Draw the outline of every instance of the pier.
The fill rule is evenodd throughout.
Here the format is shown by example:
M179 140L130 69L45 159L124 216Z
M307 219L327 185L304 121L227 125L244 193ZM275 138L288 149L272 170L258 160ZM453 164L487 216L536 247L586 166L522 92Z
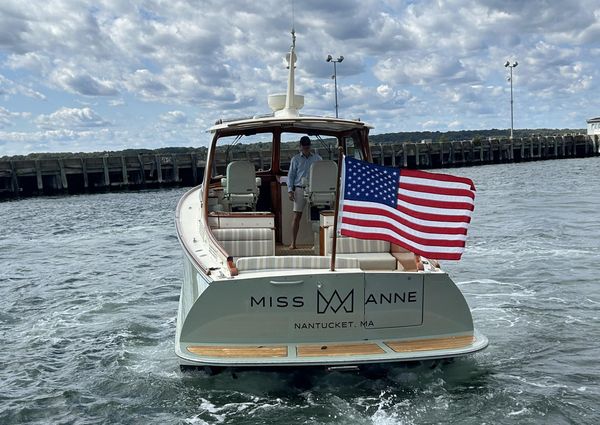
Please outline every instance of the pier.
M110 154L91 156L33 159L0 159L0 199L28 196L125 190L174 186L192 186L201 183L205 165L205 150L198 149L185 153L146 153L134 155ZM564 135L507 139L493 139L443 142L397 143L382 143L372 144L371 149L374 162L394 167L428 169L567 158L578 158L600 155L600 140L598 136L576 135ZM270 151L253 146L238 145L235 150L228 152L217 152L217 171L224 174L227 163L234 160L249 160L261 169L270 169ZM315 143L314 148L325 159L335 159L335 150ZM282 150L283 168L298 150L294 145Z

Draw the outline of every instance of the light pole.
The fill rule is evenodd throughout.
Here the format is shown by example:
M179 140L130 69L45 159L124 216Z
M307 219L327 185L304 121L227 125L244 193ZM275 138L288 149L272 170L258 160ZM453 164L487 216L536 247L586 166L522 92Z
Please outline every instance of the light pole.
M340 56L336 59L333 59L332 55L328 55L326 59L327 62L333 62L334 68L334 75L331 77L334 79L335 93L335 100L336 118L338 118L338 106L337 85L337 72L336 63L340 63L344 60L344 56Z
M511 123L510 138L512 141L513 137L513 68L517 67L518 66L518 62L516 61L511 64L510 61L507 60L504 65L506 67L510 69L510 76L508 79L510 83L510 95L511 117Z

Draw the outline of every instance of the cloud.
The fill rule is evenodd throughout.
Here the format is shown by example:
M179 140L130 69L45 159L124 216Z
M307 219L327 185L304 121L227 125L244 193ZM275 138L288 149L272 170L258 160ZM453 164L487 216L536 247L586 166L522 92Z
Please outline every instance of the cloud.
M89 107L79 108L71 108L63 107L58 110L48 115L43 114L38 116L35 121L38 126L47 129L77 129L93 127L105 127L111 125L110 123L102 118Z
M0 96L3 95L7 96L12 95L22 95L28 97L43 100L47 99L45 95L31 88L25 86L21 84L15 82L7 78L0 74Z
M0 128L5 128L14 125L14 118L28 118L31 114L27 112L12 112L5 108L0 105Z
M122 99L112 99L107 103L111 106L115 107L119 106L123 106L125 105L125 101Z
M468 70L460 60L456 59L451 59L439 54L431 54L423 58L418 57L401 59L389 58L377 63L374 68L374 74L382 82L391 82L397 84L417 84L417 85L453 83L464 82L476 82L478 79L473 71Z
M125 82L127 88L132 92L136 93L143 98L146 98L150 100L158 99L167 95L170 89L165 85L164 80L160 75L156 75L145 69L138 69L127 78Z
M0 128L4 128L9 126L12 125L12 119L13 115L11 112L4 108L0 106Z
M433 130L434 129L439 129L442 123L436 120L427 120L429 121L421 122L420 124L423 129Z
M118 94L118 92L111 81L103 80L98 79L84 72L66 68L61 68L53 71L50 76L51 81L52 81L61 88L67 91L87 96L112 96Z
M173 110L175 111L169 111L164 114L163 113L160 117L161 121L172 124L181 124L187 122L187 117L185 113L181 111L177 110Z

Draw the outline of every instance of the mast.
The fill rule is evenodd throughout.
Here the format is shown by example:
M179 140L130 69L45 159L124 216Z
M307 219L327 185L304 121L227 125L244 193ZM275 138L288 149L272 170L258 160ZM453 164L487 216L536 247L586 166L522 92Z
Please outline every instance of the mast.
M295 94L295 69L297 57L295 51L295 45L296 39L295 30L292 28L292 44L289 52L286 56L288 72L287 90L285 94L277 94L269 95L268 100L268 104L274 112L274 117L297 117L300 115L299 111L304 105L304 96L298 95Z
M290 51L286 56L289 71L288 76L288 82L286 100L285 110L290 111L293 107L294 103L295 87L295 64L296 60L295 49L295 44L296 38L294 29L292 29L292 45Z

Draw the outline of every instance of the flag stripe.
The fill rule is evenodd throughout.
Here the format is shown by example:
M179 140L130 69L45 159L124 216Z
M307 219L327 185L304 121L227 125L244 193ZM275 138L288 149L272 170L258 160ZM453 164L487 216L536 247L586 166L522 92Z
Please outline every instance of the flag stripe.
M426 225L418 224L408 219L404 218L400 212L387 207L380 209L365 207L358 207L346 204L343 207L344 216L359 219L369 220L373 216L381 216L386 218L386 221L392 221L404 226L420 232L434 234L457 235L466 235L467 231L464 227L447 227L439 222L431 222ZM433 225L433 223L440 223L439 226Z
M414 198L426 199L434 201L447 202L457 202L466 204L473 205L473 199L467 196L450 195L416 191L408 189L401 185L398 190L398 194Z
M416 244L398 235L394 232L384 228L377 228L369 229L369 232L363 232L364 227L346 224L342 228L342 232L346 234L350 233L366 235L371 234L374 236L385 236L392 237L394 240L389 242L396 243L395 241L411 244L414 248L424 252L435 253L446 252L454 254L462 253L464 251L464 247L451 247L431 245ZM363 239L376 239L374 238L365 238Z
M437 220L431 217L428 219L421 219L397 209L385 206L374 207L373 203L362 201L352 201L348 200L343 203L343 209L348 207L350 212L368 211L371 213L380 213L384 211L392 217L395 217L399 220L405 220L416 225L436 227L444 227L450 229L461 229L465 231L469 224L462 221L448 221L446 216L442 216Z
M458 182L431 180L421 178L406 176L402 175L400 179L400 185L407 184L423 185L427 186L443 188L449 189L464 190L472 190L470 185L464 183Z
M400 205L400 204L397 206L397 210L403 213L411 216L417 219L433 221L447 221L450 223L469 223L471 219L469 215L454 215L454 216L429 212L432 209L428 209L428 211L418 211L414 209L410 208L410 203L409 206Z
M475 187L471 179L468 178L439 173L426 172L419 170L414 170L404 169L400 172L402 176L417 178L430 181L435 180L438 182L445 182L458 183L462 184L466 186L471 190L475 190Z
M360 239L383 240L403 247L416 254L430 259L451 260L459 260L465 248L452 248L444 247L438 250L429 248L430 249L421 249L413 243L403 240L403 238L395 236L393 233L373 232L366 232L348 229L342 229L342 235ZM457 252L451 252L450 249L457 249Z
M383 218L367 220L351 218L345 215L341 223L345 224L364 227L384 229L390 230L394 232L398 235L412 242L426 246L464 247L466 237L462 235L462 240L454 240L446 235L429 234L424 237L419 236L419 233L414 231L411 233L401 229L400 227L383 219ZM458 235L451 235L452 237L456 237Z
M398 194L398 199L407 203L414 205L418 205L428 207L444 209L455 210L473 210L475 206L471 203L459 202L453 202L437 201Z
M464 209L446 208L442 205L437 207L430 205L421 205L421 202L418 203L412 200L400 199L402 198L398 197L398 207L403 207L407 208L416 212L420 212L446 217L455 216L466 217L470 217L472 212L472 208Z
M476 194L471 190L467 189L449 188L433 186L422 184L418 184L406 183L401 179L399 186L401 190L403 189L415 192L435 194L452 196L463 197L468 197L474 200Z

